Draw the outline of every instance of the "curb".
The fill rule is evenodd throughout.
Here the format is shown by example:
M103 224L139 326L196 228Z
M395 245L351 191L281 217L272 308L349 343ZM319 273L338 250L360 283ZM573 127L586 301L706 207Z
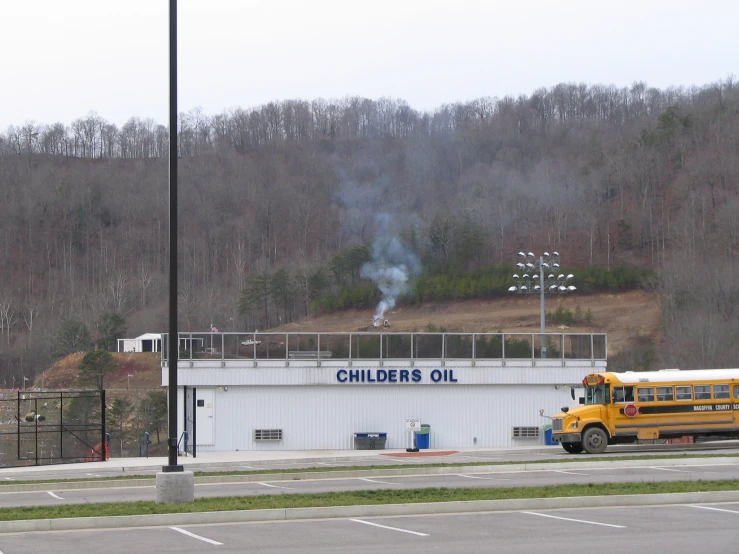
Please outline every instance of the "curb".
M739 502L739 491L714 491L707 492L576 497L560 498L517 499L432 503L372 505L232 511L123 516L21 520L0 522L0 533L5 533L153 527L176 525L196 525L220 523L237 523L358 517L402 516L483 512L497 512L530 510L638 506L655 506L677 504Z
M272 482L326 480L336 480L350 478L369 478L457 474L463 469L465 474L494 473L519 473L568 469L602 469L610 467L642 467L699 466L711 465L734 466L739 465L739 458L682 458L680 459L611 461L607 462L560 462L475 466L460 465L456 466L365 470L343 470L258 474L201 476L193 478L195 485L261 482ZM17 492L54 491L115 488L143 488L155 486L154 477L143 479L119 479L92 481L60 481L11 485L0 485L0 494ZM661 461L666 463L654 463Z

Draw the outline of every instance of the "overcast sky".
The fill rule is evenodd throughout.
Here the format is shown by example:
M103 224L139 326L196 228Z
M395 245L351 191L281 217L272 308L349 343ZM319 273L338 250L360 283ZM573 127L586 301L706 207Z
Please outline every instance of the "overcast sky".
M348 96L401 98L417 110L432 110L443 104L483 97L525 94L566 81L627 86L640 79L655 87L702 85L739 73L739 2L735 0L624 0L615 3L598 0L375 0L363 2L340 0L179 0L179 111L200 107L210 116L234 107L247 108L285 99L334 99ZM66 124L93 111L119 126L132 116L149 117L166 124L168 117L168 0L6 0L0 12L0 131L29 120L47 124L59 121Z

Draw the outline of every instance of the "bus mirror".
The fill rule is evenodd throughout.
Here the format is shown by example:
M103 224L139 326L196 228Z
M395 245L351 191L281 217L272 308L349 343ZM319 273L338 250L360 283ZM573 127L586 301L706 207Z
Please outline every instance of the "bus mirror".
M585 399L584 397L580 397L579 400L579 404L585 404Z
M571 396L572 400L575 400L575 392L574 388L572 388L570 389L571 393Z

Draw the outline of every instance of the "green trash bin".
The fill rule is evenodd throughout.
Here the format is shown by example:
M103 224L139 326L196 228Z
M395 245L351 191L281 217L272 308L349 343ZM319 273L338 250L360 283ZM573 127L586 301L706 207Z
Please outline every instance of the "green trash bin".
M416 447L419 449L429 449L430 429L430 425L426 424L422 424L420 430L416 431Z

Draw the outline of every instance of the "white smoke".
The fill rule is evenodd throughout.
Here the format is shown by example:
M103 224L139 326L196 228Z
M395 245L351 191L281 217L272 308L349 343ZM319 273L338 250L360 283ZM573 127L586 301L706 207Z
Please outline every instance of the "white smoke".
M364 264L360 269L360 275L375 282L380 290L382 297L376 309L376 313L373 319L376 325L382 319L386 311L395 307L397 297L409 291L409 279L420 273L421 265L418 256L402 243L397 237L387 234L383 234L373 243L372 260Z

